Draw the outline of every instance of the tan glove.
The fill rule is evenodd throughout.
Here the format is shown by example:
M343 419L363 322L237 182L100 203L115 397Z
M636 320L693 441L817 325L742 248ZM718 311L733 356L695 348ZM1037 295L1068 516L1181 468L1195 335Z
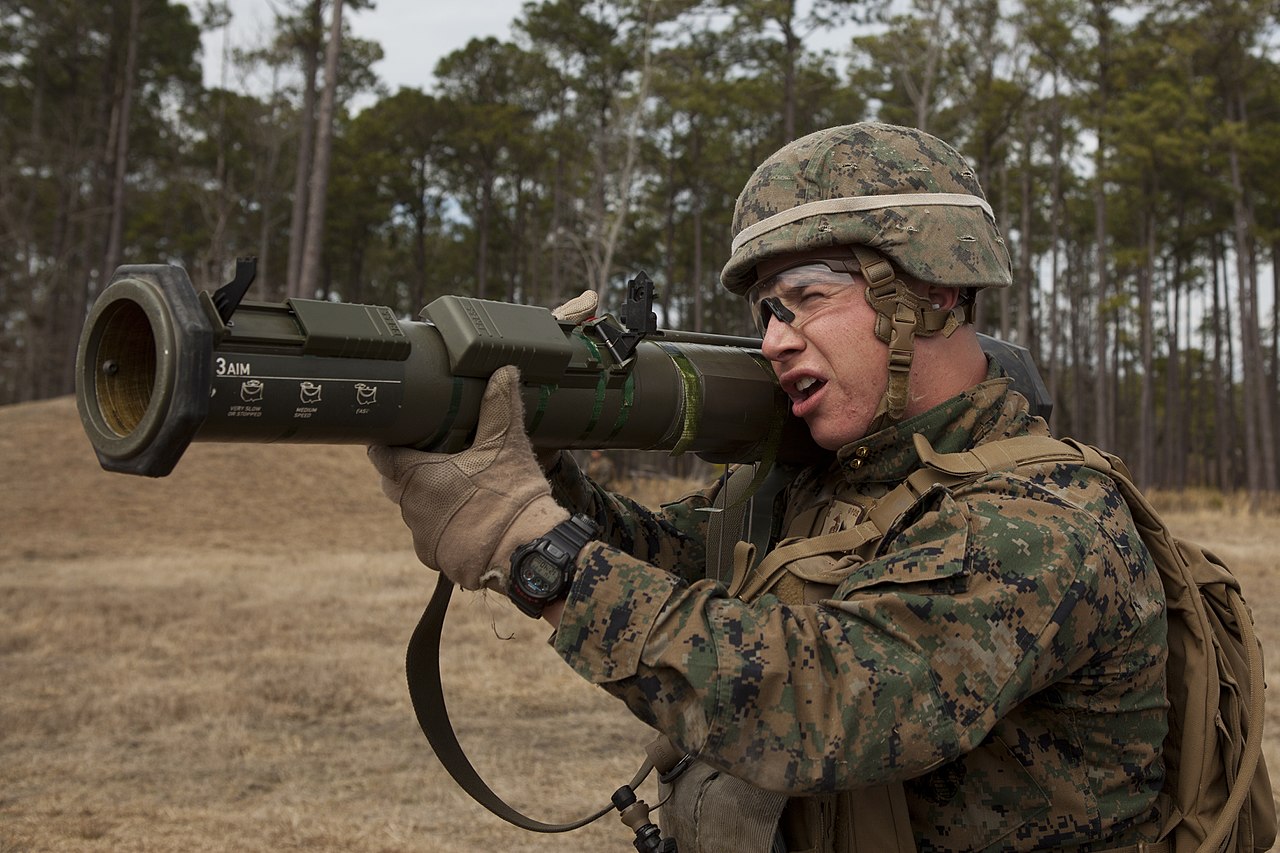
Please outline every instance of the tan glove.
M586 290L552 310L552 314L559 322L571 322L576 325L594 317L598 308L599 294L593 290ZM539 448L535 451L538 464L545 473L549 471L557 464L562 450Z
M505 592L508 586L511 556L516 547L543 535L570 515L551 496L549 485L540 471L524 429L518 369L508 365L493 373L482 400L475 441L470 447L456 454L428 453L407 448L369 447L369 459L382 475L382 491L401 507L402 516L412 534L418 558L463 588L474 590L484 587Z
M587 290L552 310L553 315L558 321L579 324L595 316L598 306L599 297L597 292L593 290Z

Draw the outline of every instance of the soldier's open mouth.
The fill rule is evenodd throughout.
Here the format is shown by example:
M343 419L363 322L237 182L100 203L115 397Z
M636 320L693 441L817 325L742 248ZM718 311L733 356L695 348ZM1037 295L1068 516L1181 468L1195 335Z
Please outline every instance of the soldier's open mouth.
M796 391L801 400L806 399L814 393L826 383L812 376L803 378L795 384Z

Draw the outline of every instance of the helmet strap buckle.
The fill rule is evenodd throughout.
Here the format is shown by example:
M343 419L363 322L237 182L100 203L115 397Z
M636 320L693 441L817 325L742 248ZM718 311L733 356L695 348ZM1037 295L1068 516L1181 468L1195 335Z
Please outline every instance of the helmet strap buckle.
M896 272L888 260L879 253L867 247L856 245L851 247L852 252L859 265L860 271L870 289L877 290L883 287L890 287L897 281Z

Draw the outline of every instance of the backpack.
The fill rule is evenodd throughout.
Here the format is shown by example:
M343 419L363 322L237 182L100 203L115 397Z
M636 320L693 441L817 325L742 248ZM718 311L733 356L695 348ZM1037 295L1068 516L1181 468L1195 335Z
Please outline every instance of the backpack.
M1029 435L996 441L963 453L937 454L917 435L916 446L927 469L945 475L939 482L967 481L987 473L1049 462L1077 463L1104 473L1115 482L1160 573L1167 601L1168 635L1167 693L1170 704L1170 728L1164 744L1166 770L1165 793L1171 798L1174 811L1160 833L1176 853L1231 851L1235 853L1261 853L1271 849L1277 830L1276 807L1262 751L1264 708L1264 674L1261 648L1238 581L1218 557L1198 545L1173 536L1154 508L1133 482L1126 465L1116 456L1074 441Z

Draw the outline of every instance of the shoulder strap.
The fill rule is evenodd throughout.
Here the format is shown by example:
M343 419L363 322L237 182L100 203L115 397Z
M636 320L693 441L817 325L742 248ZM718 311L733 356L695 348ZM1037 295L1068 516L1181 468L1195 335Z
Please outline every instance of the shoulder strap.
M1075 461L1110 472L1112 467L1105 458L1092 448L1041 436L1022 436L988 443L960 453L936 453L923 435L915 434L913 439L917 453L924 465L878 501L862 523L841 531L782 544L762 558L744 589L732 591L737 596L749 599L771 585L788 564L803 558L841 552L852 552L883 536L897 519L913 505L931 488L938 485L950 487L973 479L982 474L1011 469L1027 464L1055 461ZM764 551L757 543L757 554Z
M864 521L850 528L823 535L803 538L781 544L762 559L743 588L730 590L732 595L750 600L772 586L789 564L805 558L830 554L854 552L881 538L898 518L935 485L953 485L966 479L947 475L921 468L876 502Z
M984 474L1010 470L1027 465L1055 462L1075 462L1110 474L1114 468L1112 461L1092 447L1070 440L1060 440L1046 436L1019 436L981 444L970 450L956 453L937 453L922 434L914 434L913 441L918 455L927 468L963 479L970 479Z
M441 573L432 597L411 637L406 654L406 670L409 692L416 717L434 752L448 773L465 792L495 815L518 827L535 832L556 833L577 829L602 817L615 808L613 804L573 822L561 824L546 823L530 818L513 808L489 788L470 763L453 730L444 700L439 661L441 633L453 584ZM637 788L652 768L652 763L647 760L630 783L630 788Z

